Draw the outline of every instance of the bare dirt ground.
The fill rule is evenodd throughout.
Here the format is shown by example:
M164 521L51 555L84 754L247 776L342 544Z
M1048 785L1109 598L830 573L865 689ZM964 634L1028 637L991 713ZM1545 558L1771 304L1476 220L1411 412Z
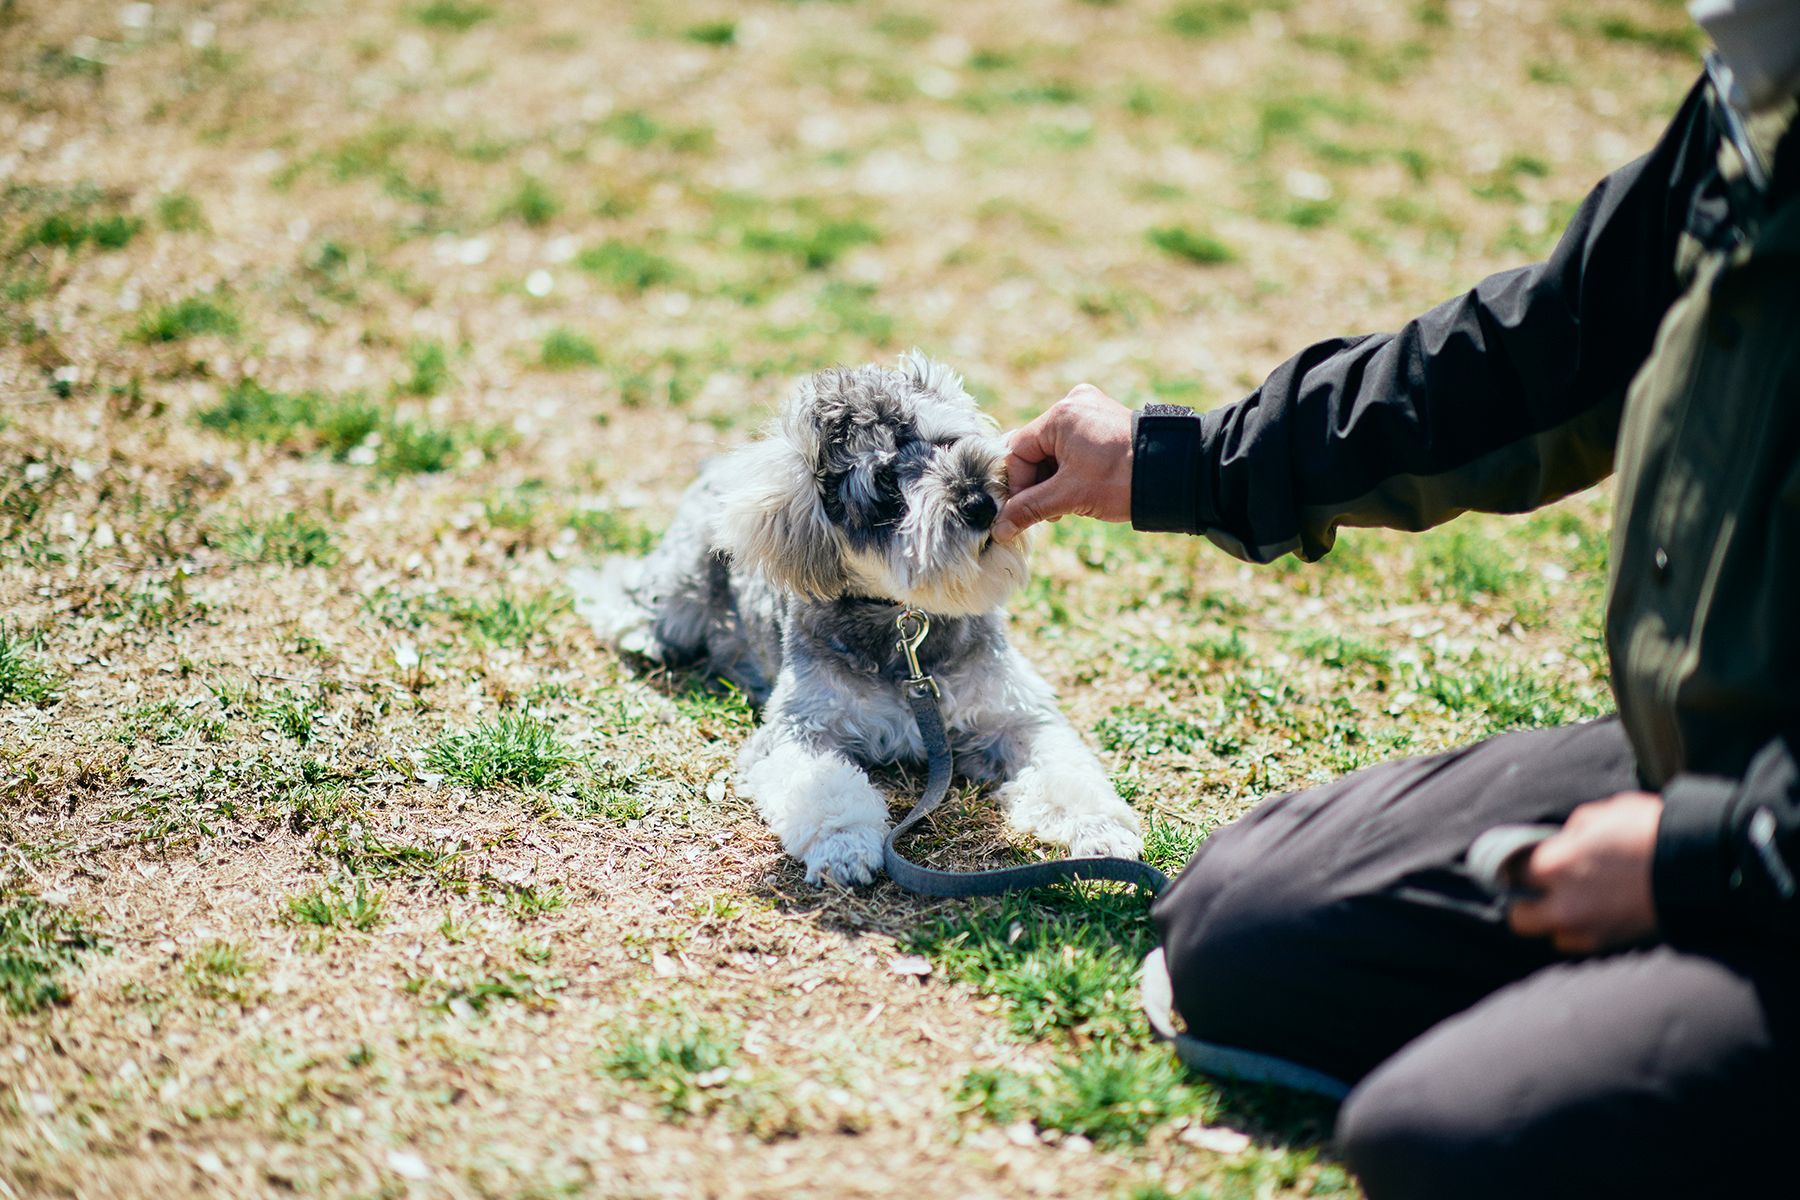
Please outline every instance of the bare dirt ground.
M1328 1105L1179 1074L1132 1009L1131 974L1150 939L1141 901L1100 890L958 906L874 889L815 892L732 788L732 758L753 717L734 697L615 658L566 607L568 569L646 546L703 457L750 436L800 373L919 346L956 366L999 419L1016 424L1085 379L1128 401L1227 402L1313 339L1387 328L1496 270L1535 260L1597 178L1650 146L1697 70L1681 9L1658 0L935 2L931 0L136 4L0 2L0 597L0 1195L1245 1196L1356 1194L1328 1150ZM1426 535L1349 534L1322 564L1249 569L1206 545L1064 521L1043 543L1012 629L1153 827L1152 854L1169 867L1260 796L1504 728L1557 723L1609 707L1596 629L1609 501L1596 491L1525 520L1469 517ZM939 861L982 864L1032 854L969 792L923 841ZM889 774L899 804L920 781Z

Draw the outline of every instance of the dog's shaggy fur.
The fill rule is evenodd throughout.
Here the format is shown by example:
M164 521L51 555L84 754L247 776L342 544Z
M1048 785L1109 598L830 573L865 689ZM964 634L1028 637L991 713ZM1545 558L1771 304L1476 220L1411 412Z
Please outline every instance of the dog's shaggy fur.
M900 684L909 672L897 645L896 617L907 604L929 613L932 625L918 658L937 682L958 773L977 781L1004 781L999 793L1012 826L1083 855L1138 856L1142 845L1135 814L1116 794L1099 763L1056 708L1051 689L1007 642L1001 604L1027 580L1026 538L995 544L987 533L1005 496L1005 447L949 369L914 352L896 370L868 367L824 371L803 382L763 439L705 465L660 545L643 560L613 560L600 575L576 578L579 607L607 642L673 664L702 664L764 706L763 723L739 753L737 783L815 883L868 884L880 869L888 808L864 767L926 757Z

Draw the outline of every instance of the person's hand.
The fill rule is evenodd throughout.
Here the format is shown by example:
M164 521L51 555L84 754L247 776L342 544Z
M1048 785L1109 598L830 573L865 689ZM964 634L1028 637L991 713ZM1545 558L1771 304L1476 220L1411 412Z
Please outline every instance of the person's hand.
M1652 863L1663 803L1655 794L1635 790L1583 805L1573 810L1561 832L1535 846L1518 878L1521 884L1542 894L1513 902L1507 918L1515 933L1530 937L1549 936L1558 951L1571 954L1589 954L1633 943L1653 933L1657 925L1652 892Z
M1032 524L1073 514L1117 522L1130 520L1132 451L1130 410L1091 385L1081 384L1023 428L1010 435L1007 474L1010 495L990 532L995 541L1007 541Z

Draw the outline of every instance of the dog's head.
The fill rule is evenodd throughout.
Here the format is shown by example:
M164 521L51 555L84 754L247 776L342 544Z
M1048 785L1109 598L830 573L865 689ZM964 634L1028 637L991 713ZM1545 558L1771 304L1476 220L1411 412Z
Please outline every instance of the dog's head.
M914 350L893 370L870 366L822 371L802 382L765 437L733 455L720 527L720 545L788 590L817 600L857 594L890 599L948 616L992 611L1028 579L1026 538L994 544L987 534L1007 494L1004 476L1006 449L992 420L979 412L952 370Z

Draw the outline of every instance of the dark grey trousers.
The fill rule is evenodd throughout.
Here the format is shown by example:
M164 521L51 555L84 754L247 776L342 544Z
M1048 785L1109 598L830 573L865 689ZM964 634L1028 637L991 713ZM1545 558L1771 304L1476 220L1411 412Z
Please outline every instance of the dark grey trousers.
M1561 821L1576 805L1638 786L1630 747L1615 719L1564 728L1508 734L1452 752L1377 766L1316 789L1271 799L1210 836L1155 908L1179 1010L1196 1038L1291 1060L1356 1085L1338 1115L1338 1146L1372 1200L1735 1196L1792 1186L1791 1139L1800 1135L1800 1087L1794 1023L1800 1016L1800 956L1779 946L1727 939L1695 951L1659 945L1573 961L1508 931L1503 914L1462 872L1461 858L1474 838L1496 823Z

